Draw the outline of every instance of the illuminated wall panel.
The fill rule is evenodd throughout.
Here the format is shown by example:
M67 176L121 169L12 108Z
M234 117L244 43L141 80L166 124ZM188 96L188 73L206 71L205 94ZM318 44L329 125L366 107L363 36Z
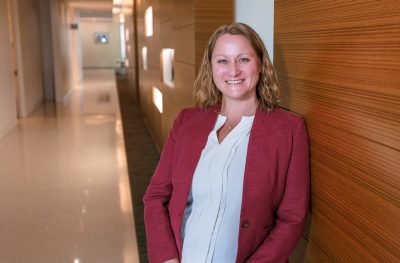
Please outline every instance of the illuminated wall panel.
M162 79L165 84L171 87L174 87L174 49L168 48L163 48L161 52L161 57L162 75Z
M154 105L156 106L160 113L163 113L163 96L161 92L157 87L153 87L152 90L152 97Z
M153 36L153 10L151 6L147 8L145 12L145 35L148 37Z

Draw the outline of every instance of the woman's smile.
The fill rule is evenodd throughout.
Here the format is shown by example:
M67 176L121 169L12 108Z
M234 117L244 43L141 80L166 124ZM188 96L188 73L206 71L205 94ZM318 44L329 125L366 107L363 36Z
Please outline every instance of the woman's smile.
M259 80L260 68L260 62L256 53L247 39L241 35L223 34L216 42L212 57L212 70L214 83L216 86L222 93L225 100L247 100L249 99L254 100L256 97L256 86Z
M241 80L227 80L226 83L234 85L236 84L240 84L244 82L244 79L239 79Z

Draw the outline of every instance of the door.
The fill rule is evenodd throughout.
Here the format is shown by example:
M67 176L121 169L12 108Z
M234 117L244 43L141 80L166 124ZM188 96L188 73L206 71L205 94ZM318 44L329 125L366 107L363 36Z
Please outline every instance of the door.
M19 88L19 74L23 73L18 71L18 67L19 63L17 53L18 43L18 38L16 37L16 33L15 28L16 30L15 21L16 21L15 16L15 9L14 0L7 0L7 7L9 31L10 46L11 56L11 65L13 70L12 75L13 73L13 87L15 92L15 96L17 108L17 116L20 117L21 113L20 109L21 107L20 103Z

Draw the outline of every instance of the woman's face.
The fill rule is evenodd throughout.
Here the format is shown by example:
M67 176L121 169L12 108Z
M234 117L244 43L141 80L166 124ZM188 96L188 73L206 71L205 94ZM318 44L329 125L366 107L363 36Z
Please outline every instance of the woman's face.
M258 56L252 47L248 39L243 36L239 35L224 34L217 39L212 55L211 61L213 77L213 80L216 86L223 94L223 99L238 100L254 100L256 97L256 86L258 82L260 73L260 64Z

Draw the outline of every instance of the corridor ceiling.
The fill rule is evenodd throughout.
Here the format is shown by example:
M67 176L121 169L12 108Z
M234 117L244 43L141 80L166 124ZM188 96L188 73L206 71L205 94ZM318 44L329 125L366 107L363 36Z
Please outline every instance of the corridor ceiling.
M68 0L68 6L75 9L80 11L81 15L81 16L92 17L112 17L113 0Z

